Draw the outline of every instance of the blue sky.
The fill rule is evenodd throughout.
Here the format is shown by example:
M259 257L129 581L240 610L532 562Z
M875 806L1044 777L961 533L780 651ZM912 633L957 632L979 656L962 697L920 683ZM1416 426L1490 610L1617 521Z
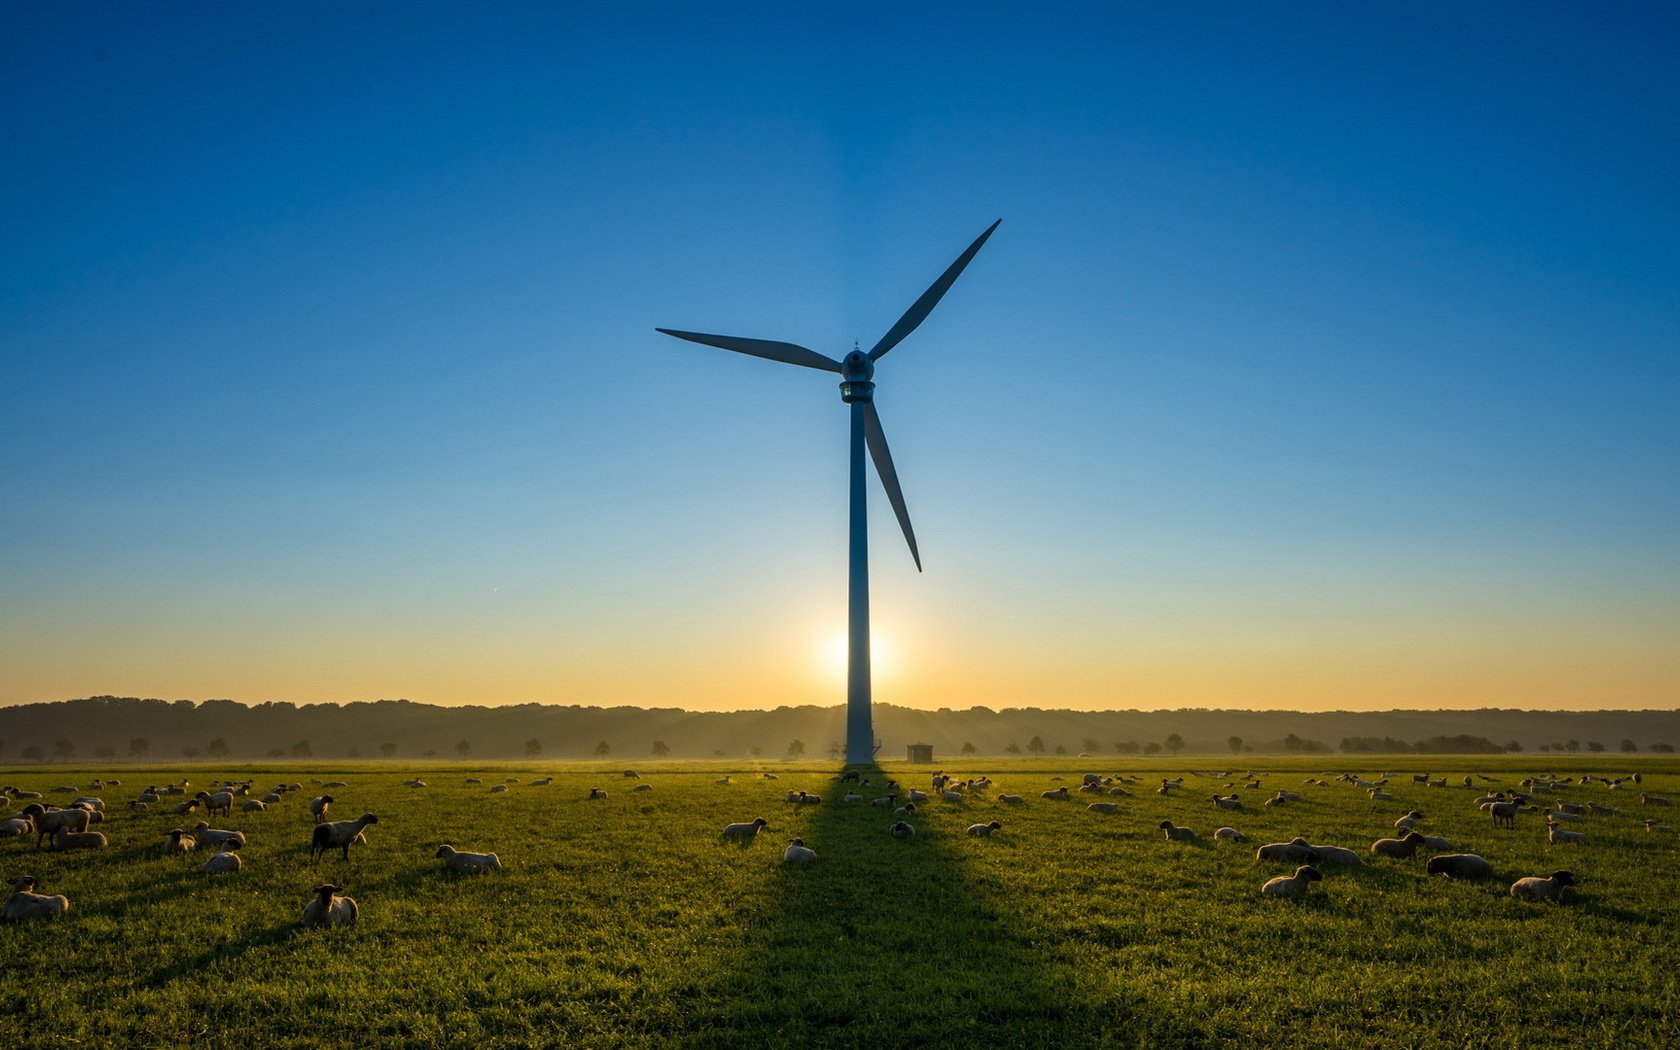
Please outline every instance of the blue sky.
M9 147L1 169L0 704L104 693L200 698L673 704L709 708L841 701L827 656L844 611L846 417L830 376L669 340L654 325L792 340L834 356L874 341L987 223L1005 221L930 319L880 365L878 399L928 570L916 575L877 488L872 516L880 699L917 706L1670 707L1680 700L1680 210L1680 17L1671 6L1443 5L1369 11L1337 5L906 9L858 5L595 10L406 4L335 8L12 6L0 14L0 98Z

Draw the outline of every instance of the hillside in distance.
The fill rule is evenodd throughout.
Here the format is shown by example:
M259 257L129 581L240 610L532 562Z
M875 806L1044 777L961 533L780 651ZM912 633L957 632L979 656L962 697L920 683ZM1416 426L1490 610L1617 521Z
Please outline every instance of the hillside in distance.
M844 737L844 706L807 706L733 712L692 712L679 709L534 704L494 707L442 707L402 700L308 704L144 699L103 696L0 708L0 762L213 760L222 758L561 759L639 760L658 757L780 760L837 757ZM874 724L883 759L901 760L912 742L932 745L937 762L957 762L967 755L1044 754L1138 755L1166 752L1209 757L1285 753L1352 754L1622 752L1670 751L1680 743L1680 710L1532 711L1511 709L1296 712L1204 709L1077 711L1030 707L921 710L877 703Z

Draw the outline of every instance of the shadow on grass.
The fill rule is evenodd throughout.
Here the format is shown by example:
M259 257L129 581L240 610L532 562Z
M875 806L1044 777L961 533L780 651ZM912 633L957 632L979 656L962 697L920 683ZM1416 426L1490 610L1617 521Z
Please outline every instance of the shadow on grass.
M777 867L768 898L742 911L743 928L735 957L680 991L693 997L681 1043L692 1046L1045 1046L1130 1045L1144 1041L1136 1015L1110 998L1098 1008L1078 1002L1074 990L1047 979L1041 941L968 869L965 857L995 841L966 836L967 815L950 808L910 818L918 833L911 840L892 839L888 829L896 818L890 809L840 801L846 786L833 783L819 806L791 806L762 833L756 847ZM797 836L819 855L810 866L782 865L782 850ZM874 784L860 789L866 800L886 794L886 772L874 766L860 772Z

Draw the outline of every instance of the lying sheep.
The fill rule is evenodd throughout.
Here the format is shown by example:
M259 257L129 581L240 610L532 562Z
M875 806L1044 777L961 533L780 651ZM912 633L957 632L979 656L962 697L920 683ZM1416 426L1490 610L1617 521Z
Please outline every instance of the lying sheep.
M1640 798L1641 803L1645 805L1669 806L1673 804L1670 799L1660 796L1641 793Z
M1351 849L1329 845L1310 845L1316 856L1315 863L1320 864L1331 863L1347 866L1363 866L1363 860L1357 852Z
M250 813L266 811L267 806L262 800L251 799L243 803L241 808L243 812Z
M1422 835L1418 833L1420 837L1419 848L1436 851L1443 851L1453 849L1450 843L1445 837Z
M1307 896L1311 882L1322 880L1322 875L1318 870L1308 865L1304 865L1297 868L1293 875L1276 877L1268 881L1262 886L1261 891L1264 896L1294 899Z
M173 829L167 833L167 840L163 846L162 851L165 856L183 855L194 851L197 845L195 840L182 829Z
M964 795L960 792L948 789L941 792L941 799L950 803L963 803L965 800Z
M1445 854L1429 858L1426 863L1426 873L1430 875L1441 875L1450 879L1465 878L1481 878L1490 877L1493 872L1491 863L1478 855L1470 854Z
M441 860L444 869L459 873L469 874L480 873L493 870L501 870L502 866L497 855L493 853L475 853L459 851L449 844L444 844L439 847L434 856Z
M911 802L897 808L893 811L893 815L901 818L907 816L913 815L916 810L916 804Z
M1175 826L1170 820L1164 820L1159 823L1158 827L1163 830L1167 841L1194 841L1197 837L1195 832L1188 828Z
M1394 827L1403 831L1408 831L1412 830L1415 823L1426 818L1420 812L1413 810L1396 820Z
M1423 836L1415 832L1409 832L1406 836L1399 838L1385 838L1373 842L1370 852L1374 854L1397 859L1411 858L1423 843Z
M508 791L508 786L505 784L496 784L488 788L488 793L504 793Z
M996 831L1001 830L1002 826L1001 822L994 820L988 823L978 823L970 825L966 830L967 834L975 836L990 836Z
M378 817L372 814L365 814L353 821L340 821L317 824L312 834L311 851L311 862L315 862L331 848L341 848L343 860L347 862L349 847L359 840L363 842L362 831L368 825L378 823Z
M1213 836L1216 840L1233 842L1234 843L1241 843L1247 841L1247 836L1235 829L1230 827L1221 827L1214 832Z
M1088 805L1087 810L1092 812L1109 813L1116 812L1119 808L1117 804L1109 802L1096 802Z
M25 875L12 882L12 892L0 909L0 913L6 921L24 921L34 919L47 919L61 917L69 911L69 900L63 895L47 896L33 893L38 881L33 876Z
M1553 843L1563 843L1584 844L1588 842L1588 837L1587 833L1568 830L1562 827L1554 820L1549 818L1547 822L1548 834L1548 842Z
M1221 808L1230 809L1241 809L1242 805L1241 800L1236 795L1226 796L1221 796L1216 793L1212 795L1212 799L1215 805Z
M206 861L201 870L207 874L226 874L240 871L243 866L243 862L239 854L233 851L231 845L225 845Z
M71 832L61 827L54 835L52 849L60 851L74 849L104 849L107 844L106 836L98 832Z
M1067 787L1064 786L1059 788L1041 792L1041 798L1055 800L1066 800L1070 797Z
M915 828L911 825L901 820L893 824L889 829L891 836L897 839L908 839L914 837L915 833Z
M750 841L758 834L759 830L767 826L767 820L762 817L757 817L753 821L727 824L722 832L722 837L726 839L734 839L744 841Z
M19 815L0 820L0 838L19 837L29 834L34 830L33 821L31 817Z
M800 790L797 794L793 801L799 804L819 804L823 801L821 796Z
M997 798L997 802L1013 805L1021 804L1025 801L1022 796L1014 794L1000 794Z
M339 895L342 888L331 884L326 884L315 888L316 896L303 909L301 925L307 928L326 927L355 923L359 915L359 907L353 898Z
M864 801L863 795L853 792L847 792L842 798L843 803L860 803Z
M921 790L912 788L908 794L909 800L913 802L925 802L929 800L929 795Z
M1316 861L1318 857L1317 852L1303 840L1298 839L1288 842L1270 843L1257 848L1255 856L1256 861L1267 861L1299 864Z
M871 800L870 805L881 808L893 808L896 804L897 795L891 795Z
M603 800L608 798L608 792L602 789L596 788L591 788L587 797L590 800Z
M805 846L802 838L793 838L785 850L783 859L784 863L804 865L813 862L816 858L815 851Z
M224 844L232 844L234 848L243 848L246 844L246 837L242 832L229 830L211 829L207 823L201 821L195 826L194 835L201 847L211 847L219 850Z
M1662 833L1673 834L1673 829L1668 826L1660 824L1651 819L1644 820L1645 830L1649 833Z
M1575 881L1572 873L1566 870L1559 870L1546 877L1528 877L1517 880L1510 888L1510 894L1517 899L1532 902L1551 901L1561 903L1564 887L1574 885Z

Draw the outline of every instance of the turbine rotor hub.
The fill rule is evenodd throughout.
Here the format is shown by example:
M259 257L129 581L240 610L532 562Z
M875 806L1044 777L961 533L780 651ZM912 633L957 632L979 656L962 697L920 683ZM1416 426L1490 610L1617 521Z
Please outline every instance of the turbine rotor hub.
M865 354L855 349L841 361L841 372L843 380L840 386L843 402L847 403L872 401L874 384L871 380L874 372L874 362Z

